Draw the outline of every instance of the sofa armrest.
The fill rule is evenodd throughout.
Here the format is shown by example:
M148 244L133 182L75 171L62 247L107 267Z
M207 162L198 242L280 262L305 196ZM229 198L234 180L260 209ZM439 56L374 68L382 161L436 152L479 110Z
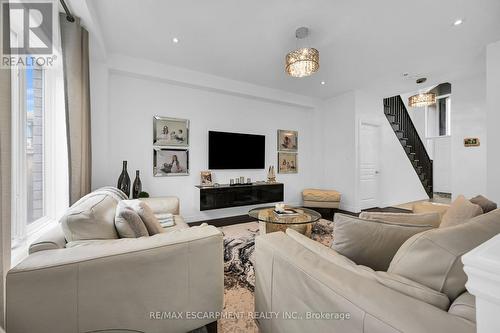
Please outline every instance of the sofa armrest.
M323 331L384 333L389 332L475 332L475 325L435 307L387 287L374 280L340 266L325 259L281 232L277 232L256 237L256 269L255 305L257 313L279 313L270 319L259 319L259 325L263 332L294 332ZM283 316L292 313L296 314L299 320L290 320Z
M64 234L60 224L58 223L43 234L35 241L29 246L29 254L33 254L33 253L41 251L57 249L61 249L65 247L66 242Z
M176 319L158 318L157 314L180 312L185 316L187 312L213 312L223 310L223 249L221 232L213 226L196 227L135 239L119 239L97 244L84 245L72 248L38 252L33 254L7 273L7 328L9 332L72 333L105 330L126 330L146 332L186 332L216 320L216 318Z
M144 198L139 199L144 202L149 206L150 206L153 211L155 215L167 213L170 213L174 215L179 215L180 207L178 198L174 196L165 196L167 197Z

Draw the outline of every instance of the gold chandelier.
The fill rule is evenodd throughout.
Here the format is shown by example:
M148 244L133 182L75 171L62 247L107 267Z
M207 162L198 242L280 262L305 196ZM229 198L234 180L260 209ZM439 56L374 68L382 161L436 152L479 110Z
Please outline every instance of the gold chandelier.
M422 107L432 105L436 103L436 94L427 92L428 93L420 93L409 97L408 102L409 106L412 107Z
M299 48L295 50L288 53L285 58L285 70L287 74L293 77L302 77L309 76L315 73L319 70L319 51L314 48ZM304 27L301 27L296 30L296 39L302 39L308 36L308 28Z

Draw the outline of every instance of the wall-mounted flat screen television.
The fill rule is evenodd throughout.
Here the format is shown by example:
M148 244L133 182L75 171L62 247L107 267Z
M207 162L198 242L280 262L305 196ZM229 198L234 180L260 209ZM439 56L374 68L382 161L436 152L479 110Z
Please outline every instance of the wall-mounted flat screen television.
M208 167L213 170L220 169L265 169L265 135L260 135L224 132L213 131L209 131L209 144L208 152L209 160Z

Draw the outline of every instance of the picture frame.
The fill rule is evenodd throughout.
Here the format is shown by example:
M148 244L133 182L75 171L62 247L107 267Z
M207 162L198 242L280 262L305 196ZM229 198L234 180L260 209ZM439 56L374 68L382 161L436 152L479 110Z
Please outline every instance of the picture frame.
M281 174L294 174L298 173L298 155L297 153L285 152L278 152L278 173Z
M210 171L201 171L200 174L200 185L203 186L212 186L213 184L213 179L212 172Z
M154 147L153 152L154 156L153 161L153 174L155 177L176 176L185 176L189 175L189 150L187 149L164 148L158 147Z
M297 152L298 150L298 131L278 129L277 134L277 150L280 151L284 151Z
M189 120L187 119L174 118L166 117L155 115L153 118L153 145L160 147L176 146L181 147L189 147Z
M464 146L467 147L475 147L480 146L480 139L478 138L464 138Z

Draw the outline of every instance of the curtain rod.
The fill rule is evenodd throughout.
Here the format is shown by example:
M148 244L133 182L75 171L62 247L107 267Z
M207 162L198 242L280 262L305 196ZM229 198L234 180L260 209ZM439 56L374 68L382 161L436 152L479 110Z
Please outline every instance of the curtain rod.
M64 0L60 0L60 2L66 14L66 17L67 21L72 22L76 21L75 20L75 18L70 11L66 4Z

